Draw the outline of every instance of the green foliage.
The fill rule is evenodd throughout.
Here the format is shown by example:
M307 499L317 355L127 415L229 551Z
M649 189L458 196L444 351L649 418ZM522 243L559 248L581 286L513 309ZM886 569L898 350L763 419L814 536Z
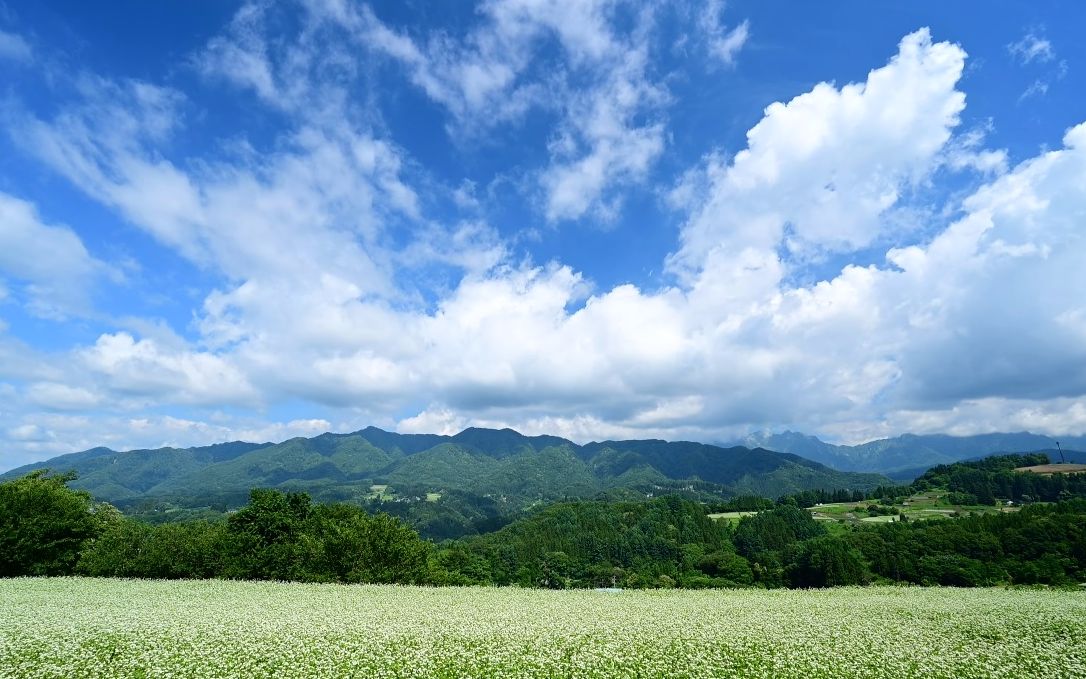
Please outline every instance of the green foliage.
M311 508L311 500L306 493L288 493L267 489L258 489L251 492L249 504L228 518L228 524L233 554L225 574L231 577L246 577L260 579L295 580L305 579L304 562L312 545L310 541L299 538Z
M822 536L802 543L788 568L787 575L789 583L792 587L808 588L813 587L829 587L864 584L869 581L870 577L860 552L843 539L831 536Z
M749 561L731 550L725 549L706 554L697 563L698 570L714 579L713 584L727 586L748 586L754 583L754 575Z
M197 521L154 525L126 518L115 522L86 548L79 563L80 573L98 576L155 578L197 578L224 577L241 579L389 583L422 583L430 578L430 546L402 521L384 514L369 515L360 507L342 504L314 505L307 494L263 489L252 491L249 503L224 522Z
M707 513L741 512L751 511L762 511L774 508L774 502L765 497L750 495L742 495L726 501L709 503L705 504Z
M264 489L250 491L248 502L225 518L154 524L127 518L108 505L94 506L88 493L68 488L72 475L50 476L43 470L0 484L0 575L63 574L151 578L225 578L338 582L517 585L548 588L623 587L826 587L886 581L963 586L1010 584L1068 585L1086 580L1086 500L1066 500L1081 491L1086 475L1037 476L1012 471L1036 458L1005 456L936 468L916 482L921 485L943 484L955 498L975 500L1027 491L1061 500L1052 505L1029 503L1020 512L990 512L953 519L833 527L831 534L802 507L819 498L855 497L855 491L806 491L773 501L749 496L707 505L689 499L712 485L707 482L656 482L657 491L679 483L683 494L649 498L629 489L611 488L605 499L544 504L525 511L509 499L444 488L430 497L427 485L402 485L394 499L373 500L366 505L315 502L307 492ZM559 490L546 478L547 468L582 464L572 449L529 438L530 451L508 446L494 459L450 444L411 455L467 457L509 476L498 484L528 495L546 496ZM867 513L877 517L898 512L890 503L903 489L884 485L866 500ZM646 448L617 453L608 443L609 467L637 473ZM734 524L709 519L707 509L754 512ZM437 546L423 540L412 526L421 523L444 537L463 537ZM319 442L317 453L335 455L354 443L330 439ZM471 439L477 444L488 439L477 431ZM515 440L505 432L499 438L507 444Z
M749 558L755 558L767 552L778 552L800 541L823 535L826 529L812 518L809 512L787 505L782 505L774 509L741 519L735 531L735 544L740 553Z
M999 584L1068 584L1086 579L1086 501L1079 500L1051 506L1030 506L1019 512L972 515L949 521L925 521L879 525L877 530L858 531L849 534L849 540L862 554L874 573L891 580L925 584L976 586Z
M998 498L1018 503L1051 502L1076 498L1086 498L1086 474L1056 474L1048 476L1030 473L1016 472L1015 468L1049 464L1049 455L1042 453L1031 454L991 456L980 460L937 466L930 469L913 482L911 490L920 492L932 488L942 488L950 491L952 503L967 505L995 505Z
M60 575L72 573L83 545L100 532L105 522L117 515L108 509L96 512L89 493L71 490L67 484L76 478L74 474L50 475L47 470L36 470L16 480L0 483L0 577L31 575Z
M549 506L492 534L468 539L448 549L455 550L456 558L441 559L456 581L550 587L648 586L659 584L661 575L673 580L684 574L698 575L698 565L706 554L731 549L727 526L708 519L701 505L671 496L644 502L575 502ZM476 555L487 564L484 571L479 560L466 559L465 553ZM470 568L470 572L454 570L460 564ZM735 575L737 583L743 575Z
M229 547L229 540L225 524L200 521L154 525L131 519L123 519L112 524L83 551L78 564L78 572L86 575L112 577L131 577L165 579L206 578L215 577L223 573Z
M309 560L305 567L311 579L329 579L341 582L397 583L421 583L427 580L429 548L412 529L399 520L386 514L368 515L360 508L347 504L317 506L309 515L304 528L306 542L314 547L307 552Z

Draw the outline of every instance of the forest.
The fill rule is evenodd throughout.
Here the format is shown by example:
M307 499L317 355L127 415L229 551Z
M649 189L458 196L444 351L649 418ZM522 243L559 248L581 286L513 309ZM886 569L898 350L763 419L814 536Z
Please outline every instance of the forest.
M1041 458L1015 455L934 467L909 486L886 486L871 491L809 491L772 500L747 495L712 505L673 495L635 500L607 497L550 504L526 511L517 519L480 534L439 541L425 539L401 518L352 503L316 503L307 493L255 488L242 508L221 518L152 523L130 517L70 486L73 476L38 470L0 485L0 577L31 575L74 575L168 579L211 578L360 583L401 583L443 585L510 585L551 588L709 588L722 587L799 588L881 583L969 586L1010 585L1071 585L1086 581L1086 474L1044 476L1013 471L1017 467L1041 462ZM882 503L935 487L979 505L1009 500L1022 506L1018 511L969 514L945 519L846 526L815 520L805 508L821 502L860 501ZM734 523L710 519L711 511L750 512Z

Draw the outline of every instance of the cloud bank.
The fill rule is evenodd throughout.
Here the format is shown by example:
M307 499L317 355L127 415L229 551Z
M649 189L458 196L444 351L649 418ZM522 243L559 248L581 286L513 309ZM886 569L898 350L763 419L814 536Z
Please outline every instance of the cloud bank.
M172 142L189 125L195 103L173 86L83 73L73 78L71 98L50 114L20 109L8 126L27 154L168 250L218 280L193 309L190 328L156 334L124 322L67 351L36 351L0 327L0 377L8 405L0 417L10 456L0 466L94 445L188 444L236 438L275 439L373 423L406 431L451 431L472 424L565 435L577 440L652 436L720 441L754 429L787 426L851 442L910 430L964 433L1012 428L1058 433L1086 431L1086 271L1086 199L1086 124L1069 129L1059 147L1009 167L1004 151L985 148L982 132L962 130L964 49L919 30L903 37L895 52L857 83L822 82L766 107L739 149L713 148L670 179L666 202L678 226L663 285L626 283L603 289L570 264L524 256L509 228L468 213L450 219L434 206L460 189L428 175L356 96L371 67L389 68L443 111L450 144L497 125L515 127L534 110L548 111L554 127L527 190L544 222L614 219L629 188L644 185L667 146L667 111L674 101L652 60L656 14L609 2L557 3L509 0L484 3L463 35L409 32L380 20L368 6L346 2L309 2L295 32L274 36L263 5L248 5L189 61L207 87L230 89L288 122L271 140L238 140L211 156L191 156ZM88 290L111 270L67 227L42 223L33 204L0 193L0 265L6 302L57 316L95 307ZM724 26L718 9L694 19L716 58L733 67L750 30L746 21ZM931 187L965 173L974 188L928 205ZM276 423L274 411L299 403L315 415ZM1031 43L1010 50L1022 61L1043 60L1045 48ZM539 59L561 67L541 74Z

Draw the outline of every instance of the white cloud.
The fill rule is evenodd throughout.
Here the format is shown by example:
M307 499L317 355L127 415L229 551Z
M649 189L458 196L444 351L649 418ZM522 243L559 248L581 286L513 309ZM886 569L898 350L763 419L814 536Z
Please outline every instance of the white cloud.
M1024 431L1055 436L1086 431L1086 404L1079 398L1058 398L1041 401L1025 399L986 398L971 400L964 400L946 409L903 410L888 412L885 418L878 420L865 419L832 423L824 427L825 435L846 444L861 443L906 432L921 434L949 434L955 436L967 436L986 433Z
M402 419L398 423L396 429L402 433L423 433L447 435L453 435L465 429L469 424L470 420L459 414L455 413L447 408L438 408L431 410L424 410L416 415Z
M1005 153L985 149L983 128L954 136L965 101L958 87L966 54L954 44L932 41L926 29L903 38L897 56L858 84L819 84L807 93L768 107L737 154L721 148L686 173L671 202L685 214L680 247L669 261L677 282L651 290L627 284L599 290L581 273L561 263L512 262L509 247L485 221L432 222L399 148L372 132L274 104L293 126L268 148L228 157L177 159L164 152L186 104L177 94L144 84L86 81L86 101L49 120L28 119L22 128L43 159L79 187L222 280L196 311L190 342L148 326L101 334L93 345L40 363L79 368L28 376L23 401L70 413L9 413L0 418L4 431L36 425L30 455L114 442L119 446L268 438L383 421L407 431L451 431L469 423L586 438L654 436L717 440L774 423L847 438L909 429L966 431L971 420L1082 429L1081 397L1086 391L1083 238L1086 126L1068 131L1065 146L1008 169ZM666 94L644 78L648 62L633 61L569 101L582 115L562 119L551 149L557 168L579 168L598 155L599 173L582 172L585 193L570 192L553 206L555 220L606 209L613 180L637 182L659 149L627 159L648 102ZM597 31L601 8L580 26L551 26L546 2L526 25L530 5L495 3L483 19L511 35L553 35L573 63L604 63L608 55L630 55L628 37ZM956 216L951 224L921 223L924 239L898 238L910 190L948 169L979 173L980 190L935 209ZM339 415L285 423L145 414L145 404L258 407L299 401ZM432 68L435 49L458 55L485 53L483 38L421 46L345 6L329 4L320 11L383 37L398 59ZM885 251L885 262L827 269L811 284L789 276L809 261L859 250ZM433 83L466 110L520 84L468 86L443 76ZM79 402L101 397L115 408L79 426ZM0 372L9 346L0 342Z
M1039 79L1037 79L1026 88L1019 97L1019 102L1032 97L1042 97L1048 93L1049 87L1049 82Z
M1024 66L1035 64L1034 71L1039 65L1050 64L1043 77L1035 78L1019 97L1019 103L1031 98L1045 96L1054 82L1065 77L1068 70L1067 60L1058 60L1054 46L1044 35L1043 27L1028 29L1021 39L1006 46L1013 60Z
M1052 43L1035 30L1028 30L1021 39L1007 45L1007 49L1014 58L1024 65L1035 61L1039 63L1049 62L1057 57Z
M48 434L44 432L37 425L29 424L12 427L7 430L7 437L12 440L26 442L37 442L48 438Z
M28 42L22 37L17 34L0 30L0 60L6 59L17 62L29 62L32 58L32 50Z
M319 418L293 420L286 422L231 422L219 423L168 416L150 418L132 418L122 422L120 430L125 438L119 438L110 445L122 450L137 448L181 447L239 440L256 443L277 442L300 436L315 436L329 431L333 427L329 421Z
M713 40L710 46L712 54L728 65L733 65L737 54L746 43L749 38L749 21L744 21L736 27L723 35L718 39Z
M964 94L954 89L963 69L965 53L950 43L932 43L927 29L905 36L889 65L870 72L867 81L837 88L826 82L789 102L769 105L762 120L747 133L748 146L726 166L711 158L706 169L710 191L681 231L682 248L669 259L670 267L689 281L703 268L710 277L717 271L729 280L746 268L765 272L761 285L774 286L781 271L773 252L788 232L786 246L795 256L820 250L847 251L866 247L880 235L880 217L896 204L904 187L922 178L932 168L932 160L947 141L964 105Z
M983 126L977 127L962 134L958 135L949 142L944 152L946 165L950 168L957 171L969 169L982 174L997 175L1006 172L1008 165L1007 152L1001 149L995 150L983 148L986 135L994 129L994 124L990 120Z
M618 205L605 201L607 190L617 185L638 183L646 177L653 163L664 149L665 128L661 122L638 126L632 122L647 102L664 101L667 96L662 89L647 82L644 76L647 54L642 50L626 53L620 65L614 66L608 81L582 96L575 97L568 106L568 120L560 129L558 143L552 144L552 165L542 173L541 181L546 194L546 216L551 221L580 218L592 210L606 219L616 213Z
M32 204L4 193L0 191L0 273L25 284L27 303L31 311L41 316L54 317L89 314L91 310L90 292L99 279L112 273L107 266L89 254L78 235L67 227L47 225L43 222Z
M664 147L665 133L660 120L637 121L655 113L668 100L665 87L649 78L648 38L654 17L650 8L636 13L633 29L623 33L616 29L619 3L603 0L569 3L553 1L500 0L480 6L481 22L460 39L437 32L421 43L381 22L369 8L342 3L311 2L313 14L348 29L361 45L403 64L412 82L451 113L453 136L478 134L499 124L520 120L530 110L539 108L559 112L562 121L552 143L550 165L538 174L544 195L544 213L548 220L578 219L588 215L609 219L621 207L613 189L642 182ZM564 57L555 64L545 56L545 47L554 42ZM736 43L734 34L724 39Z
M195 67L205 75L211 77L220 77L235 84L252 89L265 102L278 106L283 105L284 94L277 82L264 40L264 16L265 6L249 3L240 8L234 16L226 34L217 36L210 41L204 50L194 57Z
M699 19L699 26L705 35L709 53L716 59L728 66L734 66L738 54L745 45L750 36L750 30L749 21L745 20L730 30L723 22L723 14L726 5L723 0L709 0L704 6Z
M215 266L232 280L256 280L264 276L278 278L292 271L303 277L315 268L358 288L358 294L390 294L387 263L376 261L366 250L385 236L384 223L398 216L414 219L419 209L416 195L399 177L401 162L397 151L389 144L340 124L333 128L313 127L306 122L282 141L281 149L255 159L218 163L197 162L191 171L159 155L155 149L179 122L180 95L143 83L114 83L93 79L84 79L85 102L68 109L52 121L29 118L22 122L20 140L28 151L35 154L90 195L115 208L135 224L198 264Z
M126 396L170 401L176 403L254 405L260 398L244 374L230 362L219 356L206 352L192 351L182 347L161 347L153 339L136 340L126 333L100 335L94 346L80 351L80 357L87 368L102 377L111 389Z
M76 411L94 408L103 404L103 396L83 387L53 382L38 382L29 386L26 390L26 397L30 403L51 410L71 410Z
M257 419L219 418L212 421L165 415L132 416L116 415L98 415L94 417L70 415L32 413L20 416L19 423L0 429L0 470L6 470L53 456L103 446L118 450L148 449L197 446L240 440L257 443L282 441L298 436L315 436L330 430L344 431L352 426L344 421L334 424L322 418L299 419L282 422L270 422ZM0 412L0 428L4 421L4 413Z

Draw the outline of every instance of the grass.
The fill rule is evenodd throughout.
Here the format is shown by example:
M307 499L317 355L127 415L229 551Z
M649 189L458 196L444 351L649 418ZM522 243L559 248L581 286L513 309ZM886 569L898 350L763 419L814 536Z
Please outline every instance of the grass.
M870 516L867 507L872 504L880 504L874 501L834 503L821 504L810 508L813 517L818 520L851 523L885 523L899 520L897 514L904 513L908 520L929 520L946 518L958 513L987 513L1001 511L1017 511L1018 507L997 507L981 505L953 505L949 503L945 492L928 492L912 496L900 503L888 506L895 511L893 515Z
M768 677L819 679L834 677L1086 677L1086 592L886 587L799 591L629 591L613 593L485 588L435 588L206 581L135 581L65 578L0 580L0 677L389 677Z
M758 513L754 511L735 511L733 512L725 512L708 514L709 519L720 520L737 521L742 518L748 516L752 516Z
M370 491L366 498L372 500L391 500L395 499L395 495L387 489L390 487L386 484L375 484L370 486Z

